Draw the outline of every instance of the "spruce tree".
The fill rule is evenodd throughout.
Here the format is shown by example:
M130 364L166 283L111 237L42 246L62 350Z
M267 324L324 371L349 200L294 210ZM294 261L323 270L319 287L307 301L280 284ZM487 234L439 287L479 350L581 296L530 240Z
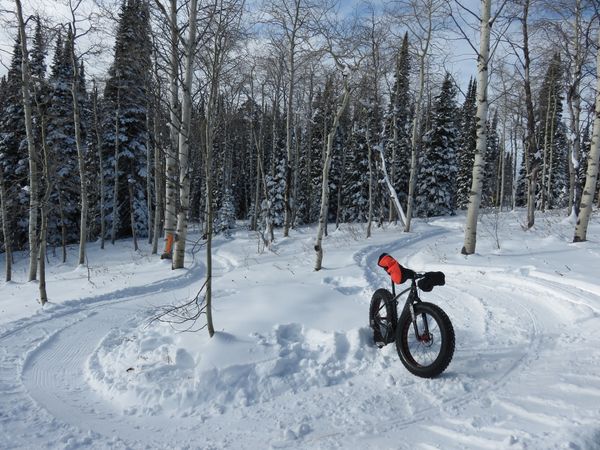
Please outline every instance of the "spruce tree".
M149 12L147 3L142 0L125 0L121 9L114 50L114 60L109 69L103 100L104 107L103 122L103 153L106 157L103 168L109 175L105 178L109 187L105 204L107 208L108 229L114 229L115 237L131 235L133 230L137 236L146 236L148 216L146 194L146 161L148 134L146 117L148 108L148 87L151 63L150 54ZM131 218L135 221L132 231Z
M410 63L408 33L406 33L400 50L396 60L396 65L394 75L394 83L391 94L390 102L386 116L386 157L390 180L396 191L401 204L406 204L408 192L410 169L411 146L412 104L410 88Z
M363 222L367 220L368 206L368 188L369 184L368 163L368 149L365 134L364 125L367 121L366 112L358 100L354 102L352 110L352 120L346 149L347 153L346 162L346 175L342 186L344 215L343 220L347 222Z
M458 140L458 131L456 123L457 108L455 99L457 90L449 73L447 73L442 86L440 94L436 98L433 108L432 127L425 137L420 167L419 182L421 186L416 201L418 211L425 216L434 216L454 214L456 206L456 183L457 165L456 148Z
M493 116L492 120L487 122L487 146L485 156L485 162L482 197L482 206L497 206L497 198L499 191L499 172L501 165L501 148L497 131L498 125L498 115L496 110Z
M565 206L565 188L568 192L568 142L566 136L566 128L562 121L563 103L562 92L563 70L559 53L553 55L545 75L539 94L538 107L536 111L537 135L537 140L543 154L543 162L545 167L540 174L541 186L537 193L537 204L548 208L561 207Z
M72 42L70 35L65 39L59 34L56 41L56 48L51 67L49 82L50 87L47 126L46 134L49 154L53 167L51 171L56 174L56 189L50 198L53 206L50 210L48 221L48 244L55 246L59 244L65 245L77 241L78 233L79 173L77 167L77 151L75 143L75 135L73 115L73 103L71 91L71 84L73 77L73 70L70 53Z
M458 169L457 177L456 206L459 208L466 208L469 200L469 193L471 188L474 159L476 140L476 98L477 84L475 80L471 79L469 83L464 103L460 112L460 133L457 151Z
M3 171L7 202L7 210L10 223L8 228L12 233L12 240L13 248L24 248L27 242L28 227L27 222L29 203L27 197L23 195L26 191L28 172L28 155L25 131L25 124L22 92L21 87L22 79L21 65L22 57L20 40L17 36L9 69L5 79L3 90L4 91L2 107L0 118L0 166Z

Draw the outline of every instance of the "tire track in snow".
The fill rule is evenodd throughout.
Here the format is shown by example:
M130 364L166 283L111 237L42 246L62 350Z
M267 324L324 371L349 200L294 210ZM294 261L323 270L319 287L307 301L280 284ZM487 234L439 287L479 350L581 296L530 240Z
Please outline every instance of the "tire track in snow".
M587 285L582 287L574 286L571 280L553 279L547 274L534 272L516 276L501 268L484 268L484 276L474 280L466 274L465 270L474 271L475 267L449 265L444 271L453 273L453 283L464 284L469 281L481 291L495 292L494 301L503 300L505 310L526 323L530 331L526 340L517 341L508 355L499 354L505 358L510 355L512 362L490 380L480 379L481 386L463 395L444 400L442 404L412 411L409 417L381 421L377 427L385 431L392 429L401 433L412 432L415 425L443 436L465 439L478 438L480 430L475 425L469 433L469 427L461 427L451 421L446 421L433 427L426 426L432 417L453 417L453 412L468 408L485 414L488 401L494 401L516 417L513 429L519 429L520 437L524 442L536 443L535 433L527 428L542 423L541 433L546 436L548 427L556 431L556 425L574 425L564 417L570 417L570 404L558 399L551 405L547 404L548 400L542 397L534 397L512 399L511 392L520 392L519 384L525 381L534 385L539 376L544 375L547 356L553 354L562 324L568 324L570 320L580 323L599 317L598 309L589 302L590 294L600 299L598 286ZM315 439L322 440L357 433L355 429L347 429L335 433L325 434ZM472 445L484 448L497 448L498 440L481 439L479 445L472 441ZM552 413L530 414L527 405L543 405ZM504 286L507 275L516 278L517 290ZM504 434L509 437L507 445L518 442L518 438L511 435L511 426L504 428ZM488 312L493 306L482 297L480 302ZM563 302L563 306L558 308L547 299ZM360 261L369 260L369 256L361 255ZM460 353L458 341L455 362ZM571 350L566 346L562 351L568 354ZM488 347L488 351L505 351ZM513 329L505 327L506 332L511 333ZM378 256L371 254L371 262ZM414 433L420 437L428 433ZM571 390L562 385L561 390ZM498 291L502 292L502 296L498 297ZM449 374L453 373L451 364ZM502 428L496 426L496 432ZM455 289L456 295L461 293Z
M528 334L526 342L521 342L521 346L525 346L525 351L521 351L517 348L508 348L503 351L508 350L513 358L511 363L490 380L484 380L481 386L466 393L452 398L443 400L441 406L437 404L411 411L408 417L382 421L378 423L378 427L383 429L406 430L412 426L424 422L432 416L438 416L452 409L462 408L488 394L499 390L508 383L511 376L520 368L531 365L539 356L544 340L538 321L534 313L521 302L510 301L505 305L505 309L517 307L527 319L531 330ZM384 251L391 253L401 248L405 250L423 242L436 238L446 233L444 228L436 228L408 239L400 239L390 244L370 246L356 253L354 259L363 269L364 275L369 285L375 289L389 283L388 277L380 273L376 264L379 255ZM360 434L355 427L315 436L306 442L319 442L343 436ZM459 298L464 297L465 293L449 285L445 285L442 296L448 298ZM498 283L492 283L488 280L477 280L477 288L492 290L497 288ZM464 285L464 274L462 270L457 274L458 278L453 279L452 285L460 284ZM407 252L398 257L400 261L408 259L421 250ZM490 311L490 305L484 301L471 296L482 304L484 310ZM461 345L458 341L454 360L454 364L461 351ZM452 362L449 371L441 378L448 377L452 372ZM423 301L431 301L428 297L430 293L424 295ZM465 270L474 271L473 267L465 266ZM441 304L442 308L449 310L448 305ZM382 278L387 282L382 284ZM535 287L539 285L534 282ZM382 373L382 377L387 374Z
M13 322L0 336L3 351L0 355L0 385L6 404L15 405L8 411L0 413L0 435L6 436L6 444L9 449L12 439L16 443L27 437L28 442L35 442L40 446L49 444L71 446L92 442L113 448L127 448L130 443L126 444L113 432L128 429L120 414L113 409L83 381L83 363L107 331L125 322L142 308L146 309L152 304L165 304L164 300L157 298L163 292L172 292L186 288L199 280L204 270L204 264L194 259L190 267L182 274L145 285L125 288L107 294L68 301L41 312L32 317ZM74 418L78 424L101 424L104 419L111 425L99 428L106 433L99 435L95 426L86 431L70 424ZM160 419L132 425L140 429L148 422L158 430L162 429ZM79 328L74 338L65 338L66 332L75 327ZM231 261L225 265L225 273L233 267ZM93 325L88 325L88 319L93 319ZM89 422L80 420L83 415ZM101 410L104 415L98 420Z

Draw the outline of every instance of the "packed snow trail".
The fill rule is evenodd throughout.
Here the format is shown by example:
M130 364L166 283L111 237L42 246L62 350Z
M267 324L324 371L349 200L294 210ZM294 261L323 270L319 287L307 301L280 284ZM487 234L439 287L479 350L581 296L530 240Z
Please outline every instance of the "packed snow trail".
M187 338L172 338L161 329L146 328L151 308L191 294L201 283L203 269L198 263L178 277L155 281L153 287L119 289L113 297L109 294L58 305L32 317L8 324L0 337L0 432L2 448L164 448L469 448L600 449L600 375L600 337L597 332L600 309L600 288L591 277L581 280L559 276L531 265L526 257L502 266L497 259L473 261L452 254L458 237L454 228L422 225L415 233L379 232L369 241L353 239L350 233L331 233L325 252L326 271L311 272L310 230L278 243L273 254L255 255L253 238L240 232L232 241L222 241L215 252L216 319L218 332L210 342L203 332ZM392 344L379 351L373 344L366 324L371 292L390 283L387 275L376 266L377 257L384 251L396 255L402 264L417 270L444 270L447 284L421 296L448 312L456 332L457 350L448 371L434 381L415 378L403 368Z

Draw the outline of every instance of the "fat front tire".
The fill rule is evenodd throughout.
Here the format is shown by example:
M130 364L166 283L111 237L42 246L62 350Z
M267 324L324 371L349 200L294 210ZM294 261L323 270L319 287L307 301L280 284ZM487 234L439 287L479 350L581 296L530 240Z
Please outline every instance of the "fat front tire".
M397 321L398 323L396 303L391 293L385 289L378 289L373 295L370 303L369 320L369 324L373 331L375 344L381 347L387 344L394 342L396 333Z
M417 321L418 333L415 332L409 308L405 308L399 319L396 332L396 343L397 351L404 366L414 375L425 378L432 378L441 374L449 365L453 357L455 346L455 334L451 321L445 312L438 306L427 302L421 302L414 305L414 310Z

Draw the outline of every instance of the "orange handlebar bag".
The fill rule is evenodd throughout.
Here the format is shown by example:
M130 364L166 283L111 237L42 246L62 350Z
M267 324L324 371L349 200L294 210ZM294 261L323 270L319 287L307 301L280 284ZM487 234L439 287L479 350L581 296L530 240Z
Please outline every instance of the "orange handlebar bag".
M386 270L386 271L390 276L392 280L395 284L401 284L402 280L402 270L400 265L394 258L384 252L378 259L378 265Z

